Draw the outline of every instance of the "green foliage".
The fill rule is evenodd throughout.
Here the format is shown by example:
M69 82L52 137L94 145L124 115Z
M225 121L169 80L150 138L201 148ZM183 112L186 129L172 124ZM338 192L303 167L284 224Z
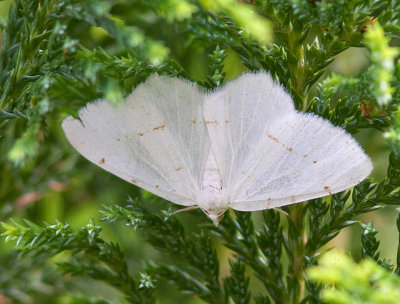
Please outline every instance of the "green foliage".
M393 60L399 53L398 49L389 47L389 39L384 36L384 32L382 26L381 28L377 22L373 26L369 28L365 35L366 40L365 42L366 46L370 49L371 53L370 59L372 64L370 69L367 74L367 77L371 83L369 90L379 106L386 105L391 101L392 97L391 95L394 90L391 88L390 83L393 79L394 64Z
M270 24L267 20L263 18L254 11L249 5L244 5L237 2L241 1L229 0L200 0L200 3L206 8L211 10L220 11L231 17L236 21L239 26L243 27L245 32L240 35L247 36L252 36L260 42L265 44L271 41L272 36Z
M168 0L146 1L14 0L3 27L0 60L0 215L3 221L2 238L15 245L16 251L7 246L0 249L0 297L15 303L256 303L376 303L377 297L396 304L398 295L400 264L400 246L395 266L379 252L378 234L372 223L361 225L363 231L357 253L362 260L358 266L342 254L319 256L327 244L346 228L362 221L362 215L388 206L398 206L400 201L400 70L398 44L400 28L400 2L396 0L287 1L265 0L248 1ZM110 177L82 159L68 145L60 129L61 120L67 115L76 115L76 111L88 102L101 98L118 103L151 74L158 73L190 79L209 89L216 88L245 69L266 70L290 92L298 109L320 115L353 134L377 130L390 149L385 177L369 179L348 191L275 210L266 210L255 214L230 211L216 228L198 209L178 214L172 204ZM365 48L369 53L369 66L358 75L346 76L330 69L338 55L352 47ZM101 210L102 224L86 220L98 214L84 211L85 206L99 207L92 202L107 203ZM127 205L110 203L123 201L129 193L132 197ZM396 226L400 232L400 218Z
M161 251L171 254L172 253L181 259L179 264L171 265L151 265L148 271L169 280L173 280L185 293L196 295L203 299L209 303L223 303L224 296L222 288L218 280L219 276L219 264L216 253L208 233L201 229L187 236L184 228L174 215L171 210L165 211L160 214L155 214L148 211L142 203L130 200L133 206L128 206L128 209L117 206L107 207L102 211L103 219L112 222L119 220L125 221L126 225L135 229L140 229L144 239L154 247Z
M41 256L51 257L61 252L67 251L71 251L71 257L69 261L58 262L57 267L65 274L84 276L94 279L108 282L116 288L122 291L130 303L153 303L152 296L152 290L153 286L150 278L143 273L140 279L136 279L129 275L127 264L122 253L117 245L111 242L107 243L98 236L102 228L92 221L88 224L75 232L69 225L58 222L55 224L46 224L42 226L37 225L27 220L20 221L10 220L10 222L2 224L5 231L3 234L6 240L15 240L17 248L20 249L23 255L31 253L35 256Z
M336 304L359 303L384 304L389 304L396 303L400 296L400 277L377 265L374 261L369 258L365 259L358 265L353 262L351 258L344 254L339 252L332 251L325 254L319 261L319 265L308 269L307 273L310 279L335 287L324 289L321 294L321 298L323 302Z

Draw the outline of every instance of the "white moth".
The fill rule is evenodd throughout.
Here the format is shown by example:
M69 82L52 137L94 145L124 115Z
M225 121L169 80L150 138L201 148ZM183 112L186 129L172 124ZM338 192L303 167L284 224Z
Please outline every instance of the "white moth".
M79 112L80 120L68 117L63 121L62 126L69 141L87 159L119 177L176 204L187 206L199 206L216 225L224 212L229 208L242 211L256 211L291 204L336 193L356 185L369 175L373 164L354 139L342 129L334 126L328 121L314 115L296 111L290 96L264 72L245 74L214 91L208 92L185 80L154 75L141 85L121 104L114 106L103 100L89 104Z

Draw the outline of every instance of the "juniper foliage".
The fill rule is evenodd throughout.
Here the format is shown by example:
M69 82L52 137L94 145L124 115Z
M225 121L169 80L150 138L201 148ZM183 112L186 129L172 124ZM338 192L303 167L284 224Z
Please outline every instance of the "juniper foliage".
M358 287L356 280L347 282L344 275L337 275L337 280L329 280L323 274L341 273L342 269L328 266L325 258L316 269L323 247L345 228L359 222L360 215L388 206L398 206L400 201L400 66L397 47L400 30L400 0L285 1L267 0L244 1L222 0L93 1L89 0L13 0L7 18L2 21L2 45L0 60L0 215L3 222L2 237L15 245L16 252L6 246L0 250L0 300L16 303L167 303L180 300L193 303L318 303L335 299L351 299ZM62 136L59 123L68 114L76 115L76 111L86 103L103 97L117 104L153 72L187 78L211 89L220 86L227 77L244 70L266 70L290 92L298 109L320 115L353 134L366 130L378 130L390 148L386 178L368 179L351 190L283 208L283 212L268 210L258 213L261 218L255 220L251 213L229 212L218 227L214 227L200 211L173 214L177 207L138 189L127 186L79 158ZM356 268L366 280L376 271L378 286L399 286L400 255L398 250L396 265L381 257L375 229L372 223L362 226L361 257L370 268ZM326 72L336 56L351 47L369 49L370 66L360 75L351 77ZM101 222L92 220L78 229L67 223L67 215L81 210L77 203L88 195L95 201L110 197L119 204L108 204L101 209ZM48 222L38 224L20 218L47 218L31 204L44 200ZM382 290L373 287L366 299L376 299ZM331 284L337 285L339 294L329 294ZM387 299L395 299L396 288L391 288ZM138 246L127 246L126 239L132 239ZM128 192L132 197L127 204L122 203ZM128 237L121 239L116 231Z

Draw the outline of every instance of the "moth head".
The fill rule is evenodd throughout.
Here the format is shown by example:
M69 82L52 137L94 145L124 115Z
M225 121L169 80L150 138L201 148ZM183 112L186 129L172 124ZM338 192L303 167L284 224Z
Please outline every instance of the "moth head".
M220 221L221 221L223 217L225 212L228 209L224 209L222 212L218 213L211 213L206 210L203 210L202 208L202 210L213 222L215 226L218 226Z
M230 201L228 193L222 189L218 189L211 187L207 187L206 189L200 190L198 194L196 199L198 206L213 222L217 226L219 222L222 218L224 213L229 207L229 203Z

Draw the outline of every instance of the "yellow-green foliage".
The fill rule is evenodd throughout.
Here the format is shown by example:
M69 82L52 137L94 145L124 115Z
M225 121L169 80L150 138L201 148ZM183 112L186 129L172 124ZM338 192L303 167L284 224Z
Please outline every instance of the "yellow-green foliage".
M321 300L327 303L338 304L361 304L365 303L376 304L393 304L398 302L400 298L400 280L399 276L378 265L375 261L369 258L363 260L357 264L347 255L342 252L336 251L329 251L322 256L319 260L319 265L309 268L307 272L309 279L322 284L325 286L321 293Z

